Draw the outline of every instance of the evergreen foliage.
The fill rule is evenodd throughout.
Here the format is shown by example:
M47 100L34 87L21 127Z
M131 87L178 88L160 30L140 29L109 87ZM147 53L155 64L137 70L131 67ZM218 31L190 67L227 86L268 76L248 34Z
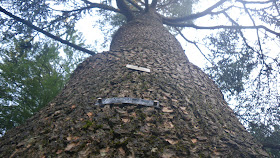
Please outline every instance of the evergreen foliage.
M273 130L269 129L272 127L267 125L262 124L250 123L249 128L249 130L256 139L263 144L266 149L271 155L271 156L276 158L280 156L279 144L280 140L280 127L279 125L275 125L273 126Z
M62 47L56 43L48 40L44 42L32 42L27 39L14 39L14 45L1 51L0 76L1 93L0 104L1 102L0 111L0 132L1 136L5 131L22 123L36 112L49 103L60 91L69 78L70 74L74 69L78 63L82 60L82 56L74 55L72 49L68 47ZM77 36L69 34L69 39L76 43ZM62 57L58 51L63 48L64 55Z

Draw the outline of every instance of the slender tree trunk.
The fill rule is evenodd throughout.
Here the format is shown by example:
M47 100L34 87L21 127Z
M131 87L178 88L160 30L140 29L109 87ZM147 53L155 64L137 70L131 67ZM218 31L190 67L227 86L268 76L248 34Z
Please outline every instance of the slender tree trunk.
M45 108L39 112L25 124L9 131L0 141L0 157L123 157L268 157L267 154L245 129L240 123L225 101L221 92L211 79L197 67L188 61L180 44L163 26L159 17L151 12L134 19L117 31L113 38L110 51L90 57L77 67L69 82L59 96ZM115 97L126 97L159 101L159 108L140 105L119 103L119 104L96 105L98 98L112 98ZM128 64L148 68L151 72L136 71L125 66Z

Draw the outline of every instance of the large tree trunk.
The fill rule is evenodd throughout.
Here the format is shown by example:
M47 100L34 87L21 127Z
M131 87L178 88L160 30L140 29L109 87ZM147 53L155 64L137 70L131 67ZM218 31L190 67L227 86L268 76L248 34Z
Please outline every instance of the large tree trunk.
M197 67L188 61L180 44L163 26L160 19L155 15L149 13L137 18L120 28L113 38L110 51L90 57L77 67L70 80L60 95L45 108L39 112L25 124L9 131L1 140L0 157L138 157L268 157L266 153L240 123L225 101L221 92L211 79ZM97 98L112 98L114 97L126 97L159 101L160 108L150 106L119 103L120 104L97 105ZM149 68L151 72L136 71L125 67L129 64Z

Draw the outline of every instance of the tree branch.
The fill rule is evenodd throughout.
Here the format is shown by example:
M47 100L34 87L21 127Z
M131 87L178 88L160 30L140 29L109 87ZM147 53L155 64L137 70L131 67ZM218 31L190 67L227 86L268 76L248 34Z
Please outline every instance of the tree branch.
M262 142L262 145L267 148L276 149L280 150L280 144L275 144Z
M224 13L228 10L234 7L235 6L230 6L222 10L215 12L211 12L210 15L216 15Z
M247 47L254 51L255 53L255 51L247 42L246 38L245 38L243 33L241 29L238 29L238 31L240 35L243 40L243 41ZM226 12L223 12L223 13L234 25L239 26L240 26L237 22L232 19Z
M248 9L249 8L247 8L245 3L243 3L243 7L244 7L246 13L247 13L251 20L254 26L256 26L256 24ZM257 28L256 30L258 41L258 42L260 49L260 50L263 55L262 46L260 40L259 31Z
M280 16L279 6L278 8L276 1L277 0L273 0L274 5L277 11L279 16Z
M175 27L188 27L198 29L207 29L211 30L218 29L263 29L277 36L280 36L280 33L274 31L262 25L252 26L228 26L224 25L212 26L198 26L193 24L177 23L173 23L165 22L164 24Z
M245 38L243 33L240 28L239 30L238 28L238 31L242 39L246 46L254 52L255 52L259 55L257 56L264 56L264 54L263 54L261 50L260 52L255 50L255 49L248 44L246 38ZM236 22L225 12L223 13L234 25L239 26L241 26ZM259 59L263 61L261 62L265 65L267 65L264 58Z
M104 4L94 3L84 0L87 4L89 4L88 6L77 9L67 11L61 10L57 10L55 11L60 11L66 13L81 11L88 9L90 9L97 8L111 11L119 13L121 13L120 10L110 6Z
M176 27L175 28L175 29L180 35L184 40L195 45L195 46L203 56L211 65L216 65L211 61L206 57L206 56L201 50L197 44L196 42L191 41L186 38L180 30Z
M150 7L154 9L156 8L158 0L153 0Z
M149 10L149 4L148 0L145 0L145 12L148 12Z
M52 34L34 25L30 22L20 18L21 17L18 17L7 11L3 8L0 5L0 12L1 12L7 15L15 20L20 22L37 31L42 33L47 36L62 43L67 45L78 50L82 51L91 55L95 55L95 52L89 50L72 43L71 43L68 41L64 40L59 37Z
M175 22L182 22L195 19L199 18L211 13L212 9L213 10L224 3L225 2L228 0L221 0L215 4L202 12L194 14L192 14L187 16L175 18L169 18L163 17L163 22L170 22L174 23Z
M122 14L127 18L127 21L131 21L134 17L133 13L132 12L128 6L124 1L125 0L116 0L117 5L119 9L120 9Z
M140 0L135 0L137 1L143 5L144 7L145 5L145 3Z
M127 0L129 3L140 11L142 12L143 11L142 7L141 7L136 3L130 0Z
M239 0L235 0L238 2L245 4L265 4L273 2L273 0L263 1L249 1Z

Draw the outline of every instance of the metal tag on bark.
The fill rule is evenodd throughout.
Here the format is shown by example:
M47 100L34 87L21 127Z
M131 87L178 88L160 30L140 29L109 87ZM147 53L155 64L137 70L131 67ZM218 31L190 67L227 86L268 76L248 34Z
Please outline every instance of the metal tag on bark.
M140 67L132 65L127 64L126 67L134 70L142 71L147 72L151 72L150 69L142 67Z
M113 98L105 98L107 99L98 98L98 100L96 104L94 105L98 105L115 104L131 104L147 106L159 108L159 102L156 100L149 100L134 98L125 97L117 98L119 97L115 97Z

